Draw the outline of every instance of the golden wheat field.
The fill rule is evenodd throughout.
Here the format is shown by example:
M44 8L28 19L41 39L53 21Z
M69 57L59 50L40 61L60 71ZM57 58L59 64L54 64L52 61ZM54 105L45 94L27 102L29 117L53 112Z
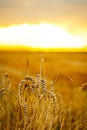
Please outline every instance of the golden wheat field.
M79 53L73 52L54 52L56 53L51 52L47 53L47 52L18 52L13 51L15 52L0 52L0 130L87 130L87 53L77 52Z

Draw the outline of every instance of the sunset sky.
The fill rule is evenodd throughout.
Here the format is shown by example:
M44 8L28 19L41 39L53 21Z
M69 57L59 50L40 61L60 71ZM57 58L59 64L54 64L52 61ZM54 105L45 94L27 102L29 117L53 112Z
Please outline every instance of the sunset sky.
M8 48L20 47L24 47L41 48L52 48L79 48L85 48L87 45L87 0L0 0L0 50Z

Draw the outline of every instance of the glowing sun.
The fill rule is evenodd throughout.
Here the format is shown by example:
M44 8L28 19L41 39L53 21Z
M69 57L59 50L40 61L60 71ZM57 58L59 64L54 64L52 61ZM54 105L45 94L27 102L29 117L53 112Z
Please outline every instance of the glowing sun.
M37 48L79 48L83 46L84 45L84 41L83 38L77 35L73 35L66 31L66 30L55 25L43 23L42 24L38 24L32 25L28 24L16 25L4 28L0 28L0 45L3 46L23 46Z

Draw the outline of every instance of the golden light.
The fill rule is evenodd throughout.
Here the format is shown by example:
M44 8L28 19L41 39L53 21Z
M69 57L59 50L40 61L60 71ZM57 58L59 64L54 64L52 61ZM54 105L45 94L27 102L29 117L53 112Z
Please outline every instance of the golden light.
M67 31L66 30L55 25L43 23L41 24L32 25L28 24L16 25L4 28L0 28L0 46L21 46L37 48L80 48L84 46L85 44L85 39L82 37L78 35L75 35L71 34Z

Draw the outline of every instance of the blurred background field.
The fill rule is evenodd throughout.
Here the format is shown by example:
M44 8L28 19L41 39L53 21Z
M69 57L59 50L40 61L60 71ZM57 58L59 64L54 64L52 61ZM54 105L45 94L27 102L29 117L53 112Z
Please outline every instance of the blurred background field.
M42 56L44 59L44 64L47 78L52 79L50 80L55 80L57 77L57 82L61 82L61 80L65 82L65 81L69 82L73 82L78 84L80 85L85 82L87 81L87 53L85 52L76 52L78 53L68 52L47 53L35 52L0 52L0 74L2 71L2 73L6 71L7 72L11 75L9 76L13 76L15 81L16 76L18 78L22 78L24 75L26 70L27 62L27 58L29 62L27 73L31 75L36 75L34 74L40 73L40 63Z

